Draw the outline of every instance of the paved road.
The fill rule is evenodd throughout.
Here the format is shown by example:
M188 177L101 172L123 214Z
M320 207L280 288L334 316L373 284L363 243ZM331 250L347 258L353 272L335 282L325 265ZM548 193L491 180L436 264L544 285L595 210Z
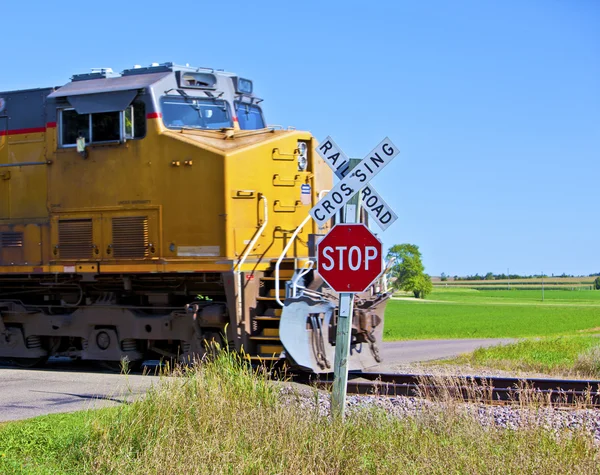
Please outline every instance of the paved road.
M64 364L54 365L50 364L46 370L26 370L4 367L0 368L0 421L24 419L51 413L68 412L92 408L97 408L117 405L141 395L159 378L154 376L132 375L120 375L87 370L70 369Z
M383 364L376 369L379 371L388 371L393 372L395 366L400 366L408 364L453 357L462 353L470 352L482 347L487 347L514 342L514 339L452 339L448 340L419 340L392 342L386 342L381 345L381 354L384 360Z
M48 364L44 370L25 370L6 367L0 367L0 421L24 419L45 414L75 411L90 408L113 406L143 395L149 387L160 379L154 376L132 375L126 376L101 372L91 366L58 361ZM382 345L382 355L386 362L376 370L393 372L395 367L417 362L449 357L481 347L494 345L511 341L498 339L480 339L476 340L428 340L393 342L387 342Z

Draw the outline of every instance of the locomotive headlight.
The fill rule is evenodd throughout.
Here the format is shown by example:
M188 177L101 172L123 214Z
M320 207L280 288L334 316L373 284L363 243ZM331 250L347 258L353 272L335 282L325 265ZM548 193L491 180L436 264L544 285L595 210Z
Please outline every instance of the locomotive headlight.
M308 163L308 147L305 142L299 141L297 145L298 155L298 171L306 171Z

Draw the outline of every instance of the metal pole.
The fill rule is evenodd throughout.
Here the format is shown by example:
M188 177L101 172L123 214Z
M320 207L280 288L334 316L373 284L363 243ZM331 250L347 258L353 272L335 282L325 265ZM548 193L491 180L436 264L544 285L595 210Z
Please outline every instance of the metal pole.
M345 410L345 401L347 389L348 371L348 362L350 349L353 309L354 297L354 293L339 293L339 313L337 323L334 370L334 379L331 406L331 411L333 416L343 418ZM358 193L345 205L344 220L347 223L356 223L360 221L360 193ZM349 170L352 170L360 161L359 159L349 159Z

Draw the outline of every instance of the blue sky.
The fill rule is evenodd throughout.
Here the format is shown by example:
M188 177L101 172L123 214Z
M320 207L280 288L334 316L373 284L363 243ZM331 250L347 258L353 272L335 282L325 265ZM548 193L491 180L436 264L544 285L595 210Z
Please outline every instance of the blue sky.
M170 61L225 69L253 79L257 93L265 98L264 107L268 122L310 130L319 140L330 134L350 156L362 157L387 134L402 152L372 183L400 217L381 237L387 246L408 241L420 246L428 273L458 275L490 272L587 274L600 271L600 4L594 0L464 1L321 1L287 2L263 1L195 2L121 1L86 2L68 1L3 2L1 8L4 42L0 72L0 90L65 84L71 75L95 67L111 67L116 71L139 64Z

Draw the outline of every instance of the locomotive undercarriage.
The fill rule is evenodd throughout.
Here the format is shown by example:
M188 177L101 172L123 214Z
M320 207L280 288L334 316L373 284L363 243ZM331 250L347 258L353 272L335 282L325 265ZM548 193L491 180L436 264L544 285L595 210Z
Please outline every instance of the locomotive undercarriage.
M133 364L148 359L172 359L187 360L201 356L206 352L207 342L216 341L221 343L228 320L228 309L224 282L232 280L219 273L199 273L192 276L114 275L60 277L50 276L32 276L4 277L0 282L0 357L25 366L43 363L50 355L118 363L125 359ZM186 310L186 305L193 302L193 306Z
M337 295L331 292L313 272L305 273L294 293L290 286L295 272L289 260L280 274L279 294L275 288L273 269L242 275L243 289L240 300L236 299L234 273L155 274L119 275L115 274L55 276L43 275L4 276L0 280L0 359L22 366L34 366L44 363L50 356L64 356L78 359L99 361L113 369L119 369L125 359L131 369L146 360L194 361L214 349L212 342L243 353L252 363L277 364L283 361L303 370L328 373L333 369L337 322ZM380 362L378 344L382 339L382 320L389 293L364 293L356 296L352 327L350 369L364 369ZM276 294L283 302L283 308L278 304Z

